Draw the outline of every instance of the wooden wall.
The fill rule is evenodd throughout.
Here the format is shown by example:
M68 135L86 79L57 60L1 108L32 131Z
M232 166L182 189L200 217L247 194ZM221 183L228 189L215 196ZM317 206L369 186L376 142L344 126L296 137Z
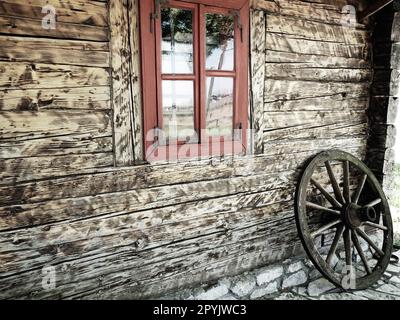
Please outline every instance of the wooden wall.
M365 112L368 106L369 88L372 77L370 58L370 43L369 34L364 25L358 25L356 29L342 25L341 5L325 4L321 0L319 4L297 1L257 1L258 7L264 11L266 34L266 54L264 106L264 154L288 154L301 150L309 150L317 147L324 148L365 148L365 138L368 126ZM325 3L334 3L332 0Z
M172 164L148 165L113 168L116 154L129 155L129 146L116 151L115 115L111 112L116 101L130 109L135 110L140 87L137 82L116 87L110 81L121 83L116 74L124 75L123 60L110 60L110 52L117 51L108 22L111 6L104 1L50 0L60 10L59 29L50 32L39 28L42 1L4 0L0 5L0 168L0 298L144 298L157 295L176 288L212 280L280 260L299 252L301 248L294 223L293 202L294 189L301 168L309 157L326 148L338 147L363 158L365 154L368 128L366 113L371 75L369 30L359 24L356 30L341 27L342 1L256 1L252 10L251 68L252 122L257 129L255 141L257 155ZM56 289L44 290L42 286L44 266L56 267ZM132 10L137 1L111 0L115 3L126 3L119 10ZM137 49L137 42L130 41L131 54ZM131 68L138 65L138 60L129 62ZM130 97L121 88L132 90ZM115 92L123 94L115 100ZM122 124L129 127L129 119Z
M75 1L5 0L0 3L0 162L0 184L15 184L20 182L80 173L113 165L112 129L110 99L110 77L109 70L110 62L107 2L101 1L73 0ZM47 2L57 8L58 20L55 31L42 28L42 7Z

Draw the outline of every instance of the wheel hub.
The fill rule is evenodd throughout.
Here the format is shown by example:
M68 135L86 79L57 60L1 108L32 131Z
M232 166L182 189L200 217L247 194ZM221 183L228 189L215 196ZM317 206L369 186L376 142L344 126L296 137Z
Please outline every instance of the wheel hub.
M370 206L368 207L364 207L351 203L344 207L342 214L345 225L350 228L355 229L361 226L365 222L369 221L370 222L376 222L377 214L374 208Z
M360 226L361 226L362 222L360 211L362 211L361 207L355 204L351 203L344 207L343 213L344 221L347 227L354 229Z

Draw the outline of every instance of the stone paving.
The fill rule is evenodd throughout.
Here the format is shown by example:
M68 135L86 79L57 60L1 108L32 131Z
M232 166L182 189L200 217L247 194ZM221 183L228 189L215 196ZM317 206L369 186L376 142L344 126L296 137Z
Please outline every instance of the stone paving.
M239 276L225 278L213 284L204 285L165 296L159 299L178 300L400 300L400 263L394 264L390 264L382 279L369 289L355 292L345 292L335 287L318 272L307 258L301 257L285 260L282 263L251 271ZM400 250L394 253L400 257Z

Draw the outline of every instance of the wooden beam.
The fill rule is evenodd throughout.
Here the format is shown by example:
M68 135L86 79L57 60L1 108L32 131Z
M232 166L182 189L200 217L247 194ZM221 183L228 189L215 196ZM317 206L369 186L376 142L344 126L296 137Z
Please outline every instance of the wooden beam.
M186 0L187 2L191 2L198 3L209 6L214 6L221 7L230 8L238 10L242 8L245 4L248 1L246 0L227 0L223 1L207 0Z
M131 56L129 34L128 11L128 0L110 0L110 22L111 38L110 43L112 71L112 103L114 119L115 166L126 166L134 164L133 134L132 131L132 103L130 73L130 60Z
M376 1L366 8L363 12L359 13L359 21L362 21L367 18L373 15L394 1L392 0L380 0Z
M128 0L128 11L130 34L131 66L131 73L130 77L132 94L132 129L134 149L134 156L135 164L137 164L144 160L144 144L143 146L144 137L142 121L143 117L142 109L141 82L141 77L140 73L141 69L140 44L140 38L139 29L140 25L138 7L139 0Z

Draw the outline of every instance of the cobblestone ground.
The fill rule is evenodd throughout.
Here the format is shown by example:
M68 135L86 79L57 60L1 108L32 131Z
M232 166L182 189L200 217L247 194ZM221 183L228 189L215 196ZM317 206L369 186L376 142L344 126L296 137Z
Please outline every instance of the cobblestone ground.
M355 292L345 292L336 288L333 288L329 282L323 278L319 278L311 282L304 286L295 287L286 292L277 293L276 295L262 297L262 299L285 300L400 300L400 264L390 264L382 279L376 284L369 289ZM400 250L395 254L400 256Z
M314 267L309 260L303 257L289 259L281 263L256 270L251 271L239 276L225 278L213 284L205 284L195 288L188 289L159 298L162 300L166 299L171 300L400 300L400 263L390 264L382 279L372 287L366 290L354 292L345 292L333 286L330 282L323 278L319 272ZM400 250L394 253L394 254L400 257Z

